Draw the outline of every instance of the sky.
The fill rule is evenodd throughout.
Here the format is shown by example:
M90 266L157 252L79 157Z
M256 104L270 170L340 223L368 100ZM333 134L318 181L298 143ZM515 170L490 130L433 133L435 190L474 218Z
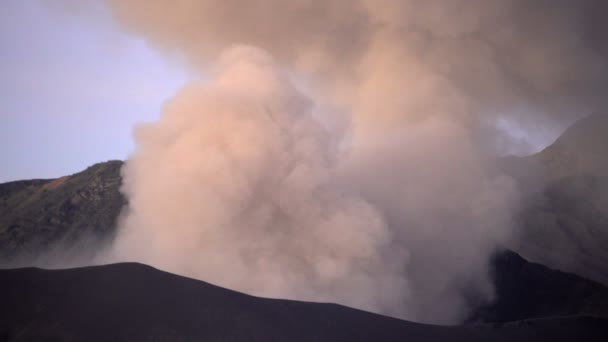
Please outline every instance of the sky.
M174 94L187 80L186 72L179 67L178 63L161 56L140 38L132 36L118 30L109 11L99 2L97 11L88 11L87 15L52 6L53 2L41 0L13 1L0 2L0 182L22 179L52 178L75 173L95 163L113 159L125 159L133 151L132 130L134 123L152 121L158 118L163 102Z
M134 149L132 130L136 123L155 121L161 112L163 103L192 78L180 65L184 63L148 46L142 38L131 35L117 23L103 1L94 2L30 0L26 1L8 0L0 3L0 183L19 179L52 178L76 173L95 163L113 159L126 159ZM553 127L536 127L531 131L523 130L512 122L502 121L499 126L521 142L522 152L513 154L526 154L537 151L553 141L557 135ZM78 5L84 3L88 7L80 11Z

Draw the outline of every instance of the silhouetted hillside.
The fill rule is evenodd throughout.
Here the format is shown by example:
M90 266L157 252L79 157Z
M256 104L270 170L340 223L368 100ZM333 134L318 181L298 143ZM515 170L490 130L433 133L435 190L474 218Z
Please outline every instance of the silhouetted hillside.
M207 341L468 341L605 341L608 337L608 320L590 317L554 318L513 323L455 327L446 327L418 324L369 313L337 305L257 298L194 280L159 271L140 264L116 264L103 266L63 270L17 269L0 271L0 336L6 341Z
M535 318L580 315L588 315L608 317L608 289L600 284L572 274L550 269L545 266L527 261L512 251L502 251L496 255L492 263L493 267L492 276L496 293L496 300L492 303L477 309L469 321L476 322L504 322Z

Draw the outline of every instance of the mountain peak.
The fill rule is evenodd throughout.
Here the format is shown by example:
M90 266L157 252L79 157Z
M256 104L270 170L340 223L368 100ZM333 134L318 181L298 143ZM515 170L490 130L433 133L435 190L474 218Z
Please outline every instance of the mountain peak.
M81 172L55 179L17 181L0 184L0 256L12 262L17 256L21 262L28 264L28 260L37 258L51 249L63 248L60 254L67 256L78 241L85 237L89 240L102 240L111 239L115 231L116 219L126 201L119 190L122 183L120 172L123 162L114 160L93 165ZM89 249L81 246L77 248Z
M595 114L584 118L576 122L571 126L552 144L535 156L546 166L550 178L554 179L574 176L579 175L591 175L604 176L608 170L608 158L604 157L608 148L608 115L600 114Z

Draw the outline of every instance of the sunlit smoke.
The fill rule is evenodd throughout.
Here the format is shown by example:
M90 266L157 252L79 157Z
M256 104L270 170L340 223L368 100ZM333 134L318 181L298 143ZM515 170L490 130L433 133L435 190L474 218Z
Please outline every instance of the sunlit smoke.
M606 50L596 49L585 25L596 25L589 16L599 3L549 5L545 2L507 1L291 1L271 0L243 1L186 0L176 1L108 0L118 21L128 30L143 35L155 48L184 57L193 73L202 74L214 69L212 80L188 85L167 105L160 121L136 129L137 149L124 168L125 190L130 204L113 252L113 258L138 260L237 289L263 295L336 302L425 322L454 323L466 317L470 302L490 300L493 291L488 279L488 261L497 246L509 239L518 198L514 181L493 169L493 158L512 149L513 137L499 125L506 118L524 129L549 123L557 130L607 103L600 90L608 78L604 61ZM296 89L288 77L295 77L307 90Z
M381 216L365 201L339 192L332 183L332 165L336 157L333 139L311 115L312 103L295 89L264 52L251 47L235 47L221 56L217 72L208 84L190 84L168 103L160 122L138 127L136 134L137 149L124 170L124 190L130 201L129 212L114 251L119 258L134 258L174 271L258 295L341 302L365 309L403 315L409 289L403 272L408 256L399 248L387 249L392 237Z

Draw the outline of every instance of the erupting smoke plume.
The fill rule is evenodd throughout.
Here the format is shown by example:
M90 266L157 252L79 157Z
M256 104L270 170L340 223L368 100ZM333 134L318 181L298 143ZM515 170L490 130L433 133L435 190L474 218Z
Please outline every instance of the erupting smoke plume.
M235 47L221 56L217 74L209 84L191 84L168 104L160 122L137 128L136 138L139 148L124 170L125 191L130 201L130 211L125 222L125 230L115 245L119 257L139 259L171 270L260 295L343 302L372 310L385 309L394 314L400 314L408 287L402 271L407 257L400 249L384 250L390 244L391 234L375 209L363 201L334 191L331 184L334 143L323 127L311 117L311 102L296 91L264 52L251 47Z
M325 301L332 301L425 322L453 323L466 317L469 302L488 300L493 296L487 273L488 256L510 237L511 219L518 197L514 181L492 170L492 159L503 153L530 151L534 141L518 141L519 132L547 126L552 137L567 124L606 104L606 49L598 30L602 1L385 1L181 0L108 0L119 22L128 30L143 35L153 46L184 57L193 71L204 75L214 70L210 81L190 84L167 104L160 122L138 127L136 134L137 149L124 168L125 191L130 203L112 253L114 258L138 260L240 290L262 295Z

